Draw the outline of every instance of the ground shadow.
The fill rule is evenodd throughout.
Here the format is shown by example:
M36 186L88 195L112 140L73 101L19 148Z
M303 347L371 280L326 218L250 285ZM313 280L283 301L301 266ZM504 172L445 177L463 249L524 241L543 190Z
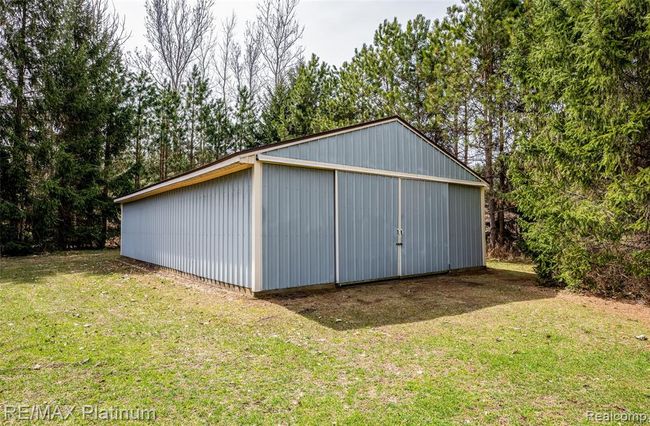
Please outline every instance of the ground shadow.
M264 296L266 300L336 330L345 330L421 321L466 313L493 306L521 301L551 298L556 295L556 290L539 286L535 274L495 268L478 271L440 275L357 285L322 291L310 291ZM0 286L47 284L50 277L60 274L81 274L89 279L99 275L112 274L127 274L131 276L145 276L159 272L157 267L133 261L125 261L119 258L119 252L113 250L95 251L66 252L50 255L0 260ZM170 274L170 279L178 280L179 274ZM200 288L213 288L209 285Z
M43 254L13 257L0 257L0 284L26 285L47 284L48 278L63 274L82 274L90 276L97 275L105 275L117 272L115 262L119 256L119 250L113 249L106 249L102 250L87 250L65 251Z
M556 290L539 286L533 273L511 271L502 269L488 269L479 271L439 275L350 286L316 292L300 292L265 296L265 299L336 330L345 330L421 321L466 313L493 306L515 302L551 298L557 294Z

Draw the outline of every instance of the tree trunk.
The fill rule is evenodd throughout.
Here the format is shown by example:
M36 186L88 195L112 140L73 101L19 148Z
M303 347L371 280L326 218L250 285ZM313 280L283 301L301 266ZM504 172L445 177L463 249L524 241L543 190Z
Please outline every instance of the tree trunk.
M142 106L140 101L138 105L137 115L138 119L135 138L135 158L136 168L134 178L134 182L135 188L140 188L140 181L141 177L140 174L140 170L142 165L141 150L141 144L140 137L141 133L142 117Z
M459 151L458 122L458 114L454 114L454 132L453 130L454 138L454 156L459 159Z
M190 169L194 168L194 139L195 117L195 112L194 99L192 99L191 116L190 138L189 149L189 153Z
M497 164L499 168L498 175L498 187L500 192L504 194L506 181L506 165L503 156L505 146L504 123L503 111L500 107L499 128L499 151ZM505 219L504 215L505 205L503 198L498 200L497 225L497 233L498 231L497 240L499 245L503 246L505 242Z
M464 106L464 161L467 165L468 160L469 142L469 138L468 109L468 104L467 106L468 100L466 96Z
M109 135L104 135L105 139L104 161L103 182L102 194L104 201L108 204L102 207L101 228L100 238L98 242L99 248L104 248L106 244L108 224L108 208L112 208L113 206L108 207L110 202L109 195L109 172L111 165L111 149Z
M17 45L14 51L16 62L16 94L14 112L14 144L11 156L15 165L19 168L26 167L27 137L25 118L25 81L27 54L26 49L27 9L27 2L22 4L21 15L21 23ZM24 238L26 225L24 219L12 219L11 227L16 239L21 242ZM12 192L11 198L20 209L24 208L24 200L25 194L22 192L28 188L21 187ZM22 170L17 173L23 173L26 171ZM10 235L9 240L13 239Z
M489 237L488 244L490 248L494 248L496 244L497 231L496 226L496 199L494 193L494 180L493 157L494 152L493 145L493 137L492 133L493 125L493 118L491 112L487 106L486 108L487 122L487 128L485 131L485 144L484 148L485 156L485 166L486 180L489 186L487 191L488 203L489 231Z

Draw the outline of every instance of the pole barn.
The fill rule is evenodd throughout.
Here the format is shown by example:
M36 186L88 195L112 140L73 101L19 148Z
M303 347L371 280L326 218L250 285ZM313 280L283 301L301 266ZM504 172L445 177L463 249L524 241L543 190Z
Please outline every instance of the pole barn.
M121 255L223 283L245 288L255 293L309 286L357 283L485 266L484 193L486 183L473 171L400 118L392 117L236 153L205 166L144 188L115 200L122 208Z

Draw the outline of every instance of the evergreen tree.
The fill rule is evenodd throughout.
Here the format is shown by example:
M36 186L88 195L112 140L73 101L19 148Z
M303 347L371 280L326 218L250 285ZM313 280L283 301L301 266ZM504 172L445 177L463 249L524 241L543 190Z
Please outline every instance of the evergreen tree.
M291 78L291 87L287 98L288 105L287 130L289 137L297 137L315 133L336 127L336 118L329 109L328 101L334 95L335 79L328 65L319 61L318 56L312 55L309 62L300 64Z
M232 142L233 138L233 124L229 117L229 110L223 101L219 99L207 104L202 108L201 115L201 120L202 126L205 130L205 147L202 151L204 156L202 159L202 163L210 162L218 159L232 152L233 148Z
M474 46L470 41L470 33L471 23L468 16L460 6L451 6L447 15L441 22L436 21L430 34L430 44L423 52L423 79L427 82L425 107L430 119L429 128L433 138L450 150L457 157L467 163L474 137L474 118L476 110L471 108L476 105L474 98L476 75L472 60L475 56Z
M289 87L283 83L279 83L273 90L270 95L265 108L261 113L260 134L260 143L263 145L272 143L287 139L289 136L288 122L289 116Z
M129 154L133 160L130 173L133 175L133 186L137 188L141 187L143 182L148 182L152 179L146 172L147 152L152 142L152 136L155 119L155 107L158 96L158 92L151 77L146 71L142 70L137 73L131 73L129 84L130 90L129 97L133 118L133 129L131 149Z
M185 127L184 131L187 141L187 148L188 164L189 168L194 168L198 162L197 159L202 157L203 141L203 133L204 129L200 120L201 112L208 100L209 93L208 88L207 81L202 78L198 65L194 65L193 69L185 86L183 105L184 110L183 119Z
M128 131L128 120L122 116L124 80L121 76L121 59L114 21L95 3L68 0L64 6L60 30L60 41L47 59L43 80L44 106L51 120L47 143L54 148L51 152L51 172L41 177L40 183L44 197L35 200L34 210L47 215L33 217L32 222L37 229L49 229L48 235L41 235L45 242L54 240L57 248L103 246L106 238L106 221L115 215L115 206L110 204L109 181L112 158L121 150ZM48 218L56 214L56 229L38 224L41 218Z
M650 274L650 45L648 34L650 3L606 1L584 3L577 1L559 2L540 0L529 5L519 26L511 60L525 104L520 118L522 125L510 173L515 186L514 197L523 216L525 243L536 261L538 273L545 279L573 286L583 286L607 294L624 291L630 294L644 294Z
M49 162L50 146L42 140L48 129L44 125L43 94L39 88L44 70L43 58L47 57L58 36L58 26L61 19L61 1L43 1L9 0L0 4L0 253L13 254L27 253L32 250L33 239L44 240L43 232L55 225L55 218L48 208L46 212L35 211L33 205L35 195L31 189L38 184L38 177L33 175L32 171L41 167L46 167ZM35 230L30 224L33 216L42 216L42 226Z
M240 86L238 93L235 109L233 128L234 150L239 150L257 146L257 133L256 124L257 120L255 116L252 100L247 88L244 86Z

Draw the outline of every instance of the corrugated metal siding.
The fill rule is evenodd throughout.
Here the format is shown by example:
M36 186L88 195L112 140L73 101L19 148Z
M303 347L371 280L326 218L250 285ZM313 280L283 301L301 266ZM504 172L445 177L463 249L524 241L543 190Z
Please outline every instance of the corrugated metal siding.
M339 172L338 177L339 221L339 282L347 283L398 276L396 235L398 216L398 178Z
M481 204L480 188L470 187L461 185L449 184L449 225L450 259L451 269L483 266L482 249Z
M447 184L443 183L421 181L402 179L401 183L403 244L402 249L402 275L411 275L445 271L449 269L448 248L448 193Z
M267 152L268 156L274 156L330 163L378 169L473 181L479 180L465 169L442 152L398 122L390 122L338 135L332 136Z
M247 170L123 205L122 230L122 255L223 282L246 287L251 286L251 209L250 204L251 182L251 170Z
M265 165L263 171L263 290L270 290L325 283L335 282L334 211L334 173L330 171L269 165Z

